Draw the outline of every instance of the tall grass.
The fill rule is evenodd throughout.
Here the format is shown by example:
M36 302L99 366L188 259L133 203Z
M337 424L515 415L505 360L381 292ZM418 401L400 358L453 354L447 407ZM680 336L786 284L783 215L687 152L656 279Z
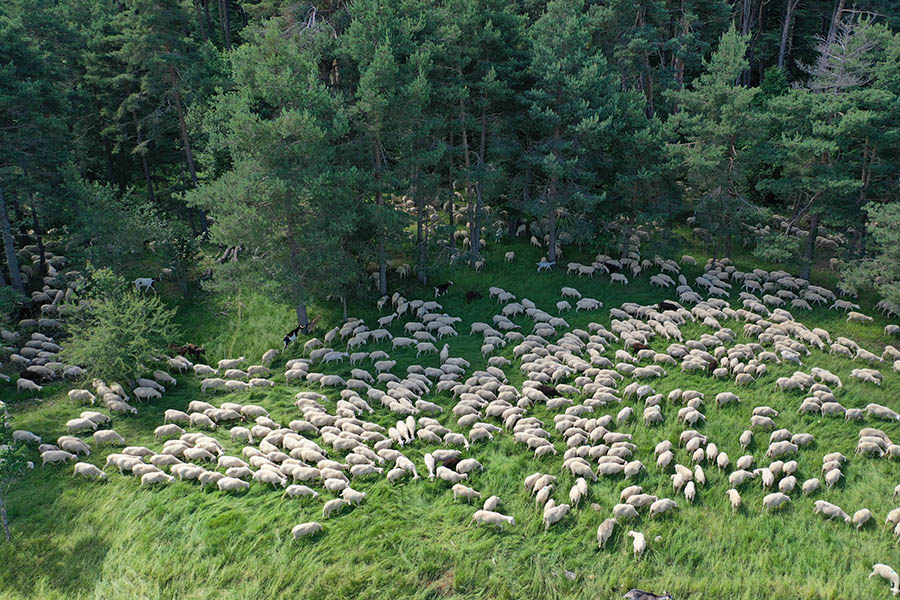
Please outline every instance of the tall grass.
M591 484L587 501L547 532L521 481L536 470L560 477L553 498L565 503L573 478L561 469L561 456L536 460L506 433L467 452L486 466L467 483L487 496L500 495L502 512L516 516L517 526L504 530L466 525L477 504L453 499L447 484L425 480L390 485L381 477L352 482L354 487L369 494L365 503L327 521L321 535L294 542L289 536L293 524L321 518L322 500L282 500L280 492L254 483L247 493L230 495L181 481L162 489L142 490L135 479L110 472L108 482L99 484L71 478L71 468L37 467L11 495L13 543L0 546L0 598L180 598L511 598L616 598L632 586L670 592L677 598L869 600L889 594L885 582L866 578L874 561L900 565L890 534L880 530L900 474L892 461L857 458L853 453L859 428L875 425L900 440L900 425L868 420L861 424L796 414L802 395L774 391L774 378L794 372L792 367L772 364L768 375L747 387L670 367L668 376L650 383L663 395L678 387L702 390L710 400L718 391L735 390L743 402L720 409L710 402L704 410L709 422L697 427L735 460L743 454L737 441L757 404L779 409L778 426L816 435L816 442L800 452L798 480L819 476L822 455L838 450L850 458L843 483L809 498L793 493L791 506L771 516L761 510L764 492L756 481L741 488L745 507L733 515L726 497L727 474L705 465L709 484L700 488L694 506L678 497L679 508L669 515L620 525L605 550L596 549L596 528L607 516L627 483L617 476ZM467 335L472 321L489 321L499 308L486 294L487 286L498 285L553 313L561 285L570 285L606 304L600 312L564 314L571 326L585 328L591 320L609 325L608 308L629 301L645 303L673 297L672 291L650 288L644 275L627 286L612 286L606 278L577 279L563 272L535 274L538 251L516 241L488 253L483 274L461 269L436 276L457 282L442 302L447 313L463 317L459 337L446 340L453 354L468 358L473 369L484 367L479 338ZM208 359L244 355L253 363L292 326L292 309L249 293L228 302L198 295L179 305L179 318L186 340L205 345ZM62 386L49 386L41 401L25 401L6 385L0 393L13 401L14 424L51 440L64 433L64 422L82 410L68 402ZM134 417L117 417L112 426L132 444L160 448L151 435L166 408L184 409L190 400L203 397L194 376L178 376L179 384ZM802 369L820 365L840 375L846 384L837 397L847 408L878 402L900 410L898 377L884 364L885 384L880 388L850 380L849 369L862 365L814 351ZM657 471L651 448L663 437L676 441L683 427L676 423L677 406L665 404L663 425L647 428L637 420L617 429L632 433L647 471L635 480L649 493L674 498L668 474ZM300 354L298 342L274 363L276 387L214 398L263 405L283 424L296 417L293 396L306 385L284 385L283 362ZM842 313L819 308L808 314L794 313L807 324L848 336L879 353L885 342L880 318L873 324L847 324ZM834 502L849 512L868 506L878 521L857 532L841 522L827 522L811 512L816 498ZM416 359L413 349L393 351L399 374L411 364L438 365L435 355ZM628 529L644 531L651 548L642 559L633 559ZM545 422L561 455L566 445L552 428L554 412L541 405L529 411ZM769 434L759 430L748 452L762 465ZM424 472L421 456L434 447L418 442L404 450ZM395 283L409 298L434 296L407 280ZM379 315L373 303L351 307L351 313L371 321ZM367 418L388 427L397 418L378 406ZM240 452L225 430L213 433L233 455ZM464 291L480 290L486 298L466 305ZM519 386L523 376L514 365L506 370L511 382ZM86 460L102 466L107 449L98 449ZM447 409L438 420L457 431L454 416ZM502 253L512 248L519 257L513 264L502 262ZM686 335L698 336L705 328L694 323L683 328ZM454 401L446 394L431 398L449 410ZM328 373L349 374L349 365L326 367ZM862 298L864 312L872 313L872 298ZM675 458L684 464L690 459L680 447ZM337 324L328 310L324 328ZM686 274L691 280L701 269L688 267ZM740 334L743 323L724 323ZM528 332L530 320L515 319ZM398 335L403 323L398 321L390 329ZM509 345L499 354L512 358Z

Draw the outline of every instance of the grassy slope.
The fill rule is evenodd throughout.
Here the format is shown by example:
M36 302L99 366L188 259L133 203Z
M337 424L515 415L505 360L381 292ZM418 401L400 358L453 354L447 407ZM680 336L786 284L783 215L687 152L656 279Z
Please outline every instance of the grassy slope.
M773 393L773 380L794 370L774 365L768 376L739 392L744 403L720 410L709 404L703 432L734 460L742 454L737 439L755 405L767 404L781 411L777 426L816 435L816 444L800 452L798 480L818 476L822 454L838 450L851 458L844 484L810 498L797 495L784 513L770 516L761 512L762 490L750 483L741 489L746 507L733 516L726 500L727 475L707 466L708 483L692 507L681 498L673 515L620 526L605 551L596 549L595 532L626 484L618 477L591 484L588 502L545 533L538 512L521 484L525 476L537 470L561 476L554 498L563 503L573 479L561 471L561 457L536 460L506 434L471 451L486 467L469 482L485 496L496 494L502 497L501 511L515 516L518 525L506 531L465 526L475 506L452 500L448 484L424 481L390 486L383 478L354 482L353 487L369 494L366 503L326 522L323 535L292 543L289 530L295 523L320 519L322 501L282 500L279 493L256 484L245 494L229 495L181 482L160 490L141 490L134 479L113 473L103 485L71 478L71 468L37 468L11 495L14 544L0 546L0 598L430 598L615 598L632 586L672 592L676 598L785 599L805 598L866 599L888 595L886 583L866 577L873 562L900 563L890 535L880 531L894 485L900 481L895 463L853 457L858 428L875 425L900 440L900 426L887 423L853 424L795 414L801 396ZM626 301L651 302L673 294L648 287L646 275L627 287L611 286L606 279L578 279L561 273L534 275L535 250L514 242L518 258L512 265L501 262L503 247L492 250L484 273L453 272L454 288L444 303L446 312L464 317L450 350L481 368L480 340L466 335L471 321L488 321L498 306L486 299L465 306L463 291L498 285L552 312L561 285L571 285L611 307ZM292 319L291 310L250 296L227 306L199 295L181 303L179 314L186 340L206 344L209 361L245 353L254 362L266 348L276 346ZM156 403L140 407L139 417L115 419L114 426L131 443L158 448L151 436L167 407L183 408L201 393L194 377L179 377L179 385ZM63 423L81 410L65 400L63 387L52 387L41 402L21 401L13 408L14 426L35 431L49 441L64 433ZM884 364L885 385L880 389L849 380L849 370L859 365L815 352L803 369L819 364L841 375L846 385L838 399L848 407L876 401L900 410L898 377ZM676 406L666 405L665 424L649 429L635 422L620 429L634 434L638 458L650 467L638 480L648 493L672 497L669 477L653 467L652 446L664 437L674 440L683 428L675 421ZM274 363L276 388L215 398L263 404L282 424L294 417L293 395L301 386L283 386L283 364L296 350ZM854 339L875 352L883 348L882 319L867 325L846 325L841 313L820 309L797 317L805 322ZM811 514L814 499L829 499L849 512L868 506L880 521L859 532ZM677 387L699 389L711 397L734 384L676 370L652 385L663 394ZM632 560L629 527L645 532L651 548L642 560ZM565 315L573 328L610 320L606 311ZM759 432L749 451L762 460L768 436ZM396 351L397 372L416 361L412 351ZM422 467L421 454L433 448L417 443L406 453ZM396 420L383 408L369 418L386 426ZM553 413L539 406L532 411L551 428ZM399 285L411 297L428 297L410 282ZM215 434L232 454L240 452L223 431ZM357 308L356 314L370 319L377 315L371 307ZM506 369L512 382L521 384L522 376L514 367ZM684 333L698 337L703 327L690 324ZM458 430L448 410L439 420ZM100 464L108 450L100 450L88 460ZM4 386L0 395L17 399L12 386ZM453 406L449 396L438 396L439 404ZM863 311L872 314L872 302L863 300ZM675 455L683 464L689 459L681 449ZM739 333L742 323L725 323ZM565 446L552 430L558 450ZM421 361L436 366L436 356ZM518 319L527 331L531 322Z

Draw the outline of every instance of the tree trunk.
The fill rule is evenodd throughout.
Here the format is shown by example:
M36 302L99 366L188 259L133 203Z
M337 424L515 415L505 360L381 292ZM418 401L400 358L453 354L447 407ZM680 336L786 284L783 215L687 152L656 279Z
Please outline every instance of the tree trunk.
M11 538L5 498L0 497L0 522L2 522L2 526L4 531L5 537L6 542L10 542Z
M556 175L552 175L550 181L547 194L549 207L548 221L549 231L549 241L548 262L555 262L557 258L556 254L557 224L556 212L557 204L557 191L558 181ZM558 125L554 130L554 134L553 138L554 142L553 149L554 158L559 162L558 149L560 141L560 129Z
M463 160L465 171L465 196L466 208L468 215L468 221L467 225L469 230L470 250L477 260L478 254L478 249L475 245L475 222L476 220L474 212L475 208L472 200L470 174L470 164L468 137L465 125L465 119L464 104L462 99L460 99L459 114L459 118L462 138Z
M414 202L416 207L417 217L416 248L416 276L423 284L425 280L425 243L424 220L425 207L424 197L416 185L414 192Z
M298 320L298 325L305 326L309 324L309 319L307 313L307 308L305 302L299 302L296 308L296 312Z
M229 0L222 0L222 13L224 36L226 50L231 50L231 30L230 17Z
M182 139L184 146L186 160L192 184L194 188L198 188L198 180L188 132L184 115L181 96L173 64L169 66L170 82L175 100L176 108ZM198 209L201 219L201 230L204 235L208 236L209 232L206 214L202 208Z
M344 322L346 322L348 318L348 312L347 305L346 296L341 296L342 307L343 321Z
M744 36L748 36L750 32L752 19L752 10L753 0L743 0L741 34ZM742 73L741 78L742 85L749 86L749 68Z
M833 43L837 33L838 26L841 20L841 16L844 10L846 0L836 0L835 7L826 40L826 44L830 47Z
M145 181L148 192L148 196L151 204L155 204L155 200L153 188L153 183L150 170L149 163L147 159L146 152L142 151L140 152ZM140 124L137 117L136 113L132 112L133 121L135 126L138 145L140 148L143 144L143 141Z
M47 275L46 256L45 247L43 241L43 233L38 218L36 210L32 207L31 214L33 223L34 233L39 251L39 276L43 277Z
M186 160L190 175L193 187L198 187L198 181L188 132L184 116L181 96L174 67L175 66L170 64L169 69L170 82L176 107L182 139L184 146Z
M386 271L386 265L384 243L384 231L378 231L377 254L379 273L379 280L378 291L381 296L387 295ZM376 182L376 206L384 206L384 200L380 185L382 161L381 160L381 147L380 140L376 139L374 147L375 176Z
M486 144L486 106L482 106L481 124L478 159L479 178L475 186L476 195L474 215L474 221L471 238L473 251L476 258L480 257L481 241L481 220L483 209L483 199L481 179L485 162Z
M2 183L0 183L0 234L3 238L3 242L10 279L13 289L18 292L24 294L24 287L19 267L18 258L15 252L14 240L12 235L7 206L3 190Z
M785 15L779 50L777 66L783 68L789 44L790 35L792 30L792 22L795 10L800 0L786 0L785 5Z
M206 25L206 29L211 32L213 31L212 24L209 7L209 0L199 0L202 2L203 6L205 21Z
M819 225L819 216L816 214L810 214L810 227L808 237L803 269L801 275L802 279L810 280L811 272L814 258L815 242Z
M199 27L203 41L208 41L208 36L206 26L203 15L202 10L200 3L200 0L193 0L193 4L197 15Z

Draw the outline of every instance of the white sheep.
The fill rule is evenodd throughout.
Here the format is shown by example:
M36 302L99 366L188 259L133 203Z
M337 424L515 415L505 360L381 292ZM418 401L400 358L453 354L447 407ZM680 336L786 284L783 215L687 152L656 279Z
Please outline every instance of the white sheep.
M30 392L37 393L41 391L43 387L28 379L20 377L16 383L18 393L19 392Z
M61 450L48 450L40 454L42 461L42 466L45 466L49 463L65 462L71 460L76 460L77 456L74 454Z
M102 430L96 431L93 435L94 439L97 444L108 444L125 445L125 439L114 430L108 429L106 430Z
M161 484L169 484L173 482L175 478L161 471L144 473L141 477L141 486L147 486Z
M226 476L216 483L218 490L223 491L233 491L249 489L249 483L237 478Z
M505 525L515 526L515 522L514 517L505 515L489 510L478 510L473 515L470 524L474 522L478 524L491 524L500 526L501 528Z
M636 531L630 530L627 534L628 536L633 538L633 554L635 558L636 558L643 554L647 547L645 536L641 533Z
M293 527L291 531L292 536L295 540L305 536L311 535L320 532L323 528L321 524L317 522L308 522L300 524Z
M104 480L108 477L103 471L96 466L89 463L79 462L74 465L73 477L80 475L89 479Z
M873 571L869 574L868 578L878 575L892 584L891 589L892 595L898 595L900 592L900 577L896 571L888 565L880 563L873 564Z
M96 398L89 390L83 389L73 389L68 392L69 399L75 402L80 402L83 404L91 403L89 404L93 405Z
M504 256L506 261L508 262L512 262L515 258L515 252L511 251L507 252L506 252Z

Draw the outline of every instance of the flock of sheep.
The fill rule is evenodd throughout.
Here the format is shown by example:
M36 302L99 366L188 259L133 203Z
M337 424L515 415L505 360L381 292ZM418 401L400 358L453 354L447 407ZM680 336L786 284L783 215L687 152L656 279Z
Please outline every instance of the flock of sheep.
M758 466L750 453L733 460L695 426L707 421L706 402L724 410L741 401L739 389L767 374L768 364L791 364L798 370L774 383L778 392L797 392L797 412L842 417L848 424L864 420L898 422L900 416L887 406L844 407L840 402L841 376L818 367L804 368L812 347L862 364L848 375L873 386L881 385L883 365L900 372L900 352L890 345L880 355L817 327L810 329L783 307L807 311L814 302L847 312L849 321L872 320L850 302L783 271L740 271L727 260L710 261L702 274L689 283L677 262L659 257L649 261L630 251L618 259L600 255L589 265L569 262L566 272L581 277L605 276L628 285L626 275L659 270L649 278L654 286L673 287L678 299L647 305L628 302L610 310L610 326L592 322L585 329L571 328L562 315L571 310L597 311L603 303L583 296L575 287L562 287L555 315L496 286L487 290L499 309L489 322L470 323L468 335L480 337L486 368L473 371L468 360L451 356L447 340L457 337L462 318L445 313L438 301L408 300L397 293L378 301L379 310L391 310L370 326L357 318L303 343L303 357L285 362L284 382L305 388L294 397L300 418L279 422L261 405L193 400L184 410L169 409L153 434L160 447L131 446L109 426L110 416L92 409L65 423L68 433L49 445L31 432L15 431L15 439L38 444L43 464L76 461L92 449L79 435L92 434L95 443L125 446L107 457L104 465L135 476L142 486L166 485L177 479L230 492L271 485L286 497L317 501L325 491L334 498L321 502L324 520L366 500L366 494L351 487L368 478L385 477L391 484L424 476L444 482L453 497L484 502L469 522L504 527L517 525L515 518L500 511L501 497L471 487L470 476L488 467L469 455L477 445L507 434L538 458L562 455L553 472L535 472L523 481L547 530L588 499L591 485L602 479L629 482L596 533L598 546L607 546L616 528L642 517L662 518L682 502L693 503L707 480L705 468L726 471L731 487L726 493L734 511L742 506L741 489L756 480L769 492L761 506L770 512L822 488L818 476L800 481L796 457L814 441L814 434L777 428L778 410L758 405L738 441L743 449L768 431L767 464ZM275 385L270 368L279 351L268 350L257 364L245 367L246 357L219 361L216 366L196 364L181 356L167 359L168 370L196 375L203 393L236 392ZM111 413L134 414L131 397L144 401L160 397L176 380L160 369L137 381L129 392L120 385L94 381L93 388L69 391L72 401L94 405L99 398ZM655 464L645 465L630 434L616 430L637 418L648 428L665 421L664 407L679 404L676 418L686 426L676 443L664 438L652 448ZM703 391L677 389L664 396L653 385L672 369L705 373L720 380L733 380L734 389L708 398ZM884 431L873 426L860 428L857 455L868 458L900 458L900 448ZM416 354L438 354L440 367L409 366L405 373L396 373L397 361L385 350L368 348L387 341L393 349L416 348ZM635 481L648 468L671 474L673 498L648 495ZM862 527L875 516L864 506L850 514L837 505L818 500L813 512ZM821 475L827 487L839 483L847 457L834 451L825 453ZM244 444L239 456L227 454L221 443L205 432L227 427L232 441ZM553 497L563 469L576 478L563 504ZM91 463L75 462L74 475L101 480L107 473ZM877 563L871 573L889 579L894 594L900 592L900 577L889 566ZM307 522L292 528L295 539L322 531L321 522ZM649 548L645 534L631 528L633 551L637 558ZM421 457L422 474L408 448L423 444L439 446ZM900 507L888 512L884 522L900 537ZM323 366L350 363L350 378L322 372ZM681 332L685 324L698 323L708 330L694 340ZM511 385L503 369L518 368L526 379L520 387ZM556 413L548 424L528 411L539 404ZM378 409L393 413L387 428L368 419ZM722 321L743 321L744 344ZM435 418L452 411L455 431ZM531 322L529 333L511 319L524 316ZM669 342L663 353L649 347L660 339ZM452 396L452 403L434 401L437 392ZM49 342L33 336L26 348ZM509 344L513 361L499 354ZM736 310L726 299L734 296L741 304ZM890 324L884 333L897 334L900 329ZM697 264L687 255L682 264Z

